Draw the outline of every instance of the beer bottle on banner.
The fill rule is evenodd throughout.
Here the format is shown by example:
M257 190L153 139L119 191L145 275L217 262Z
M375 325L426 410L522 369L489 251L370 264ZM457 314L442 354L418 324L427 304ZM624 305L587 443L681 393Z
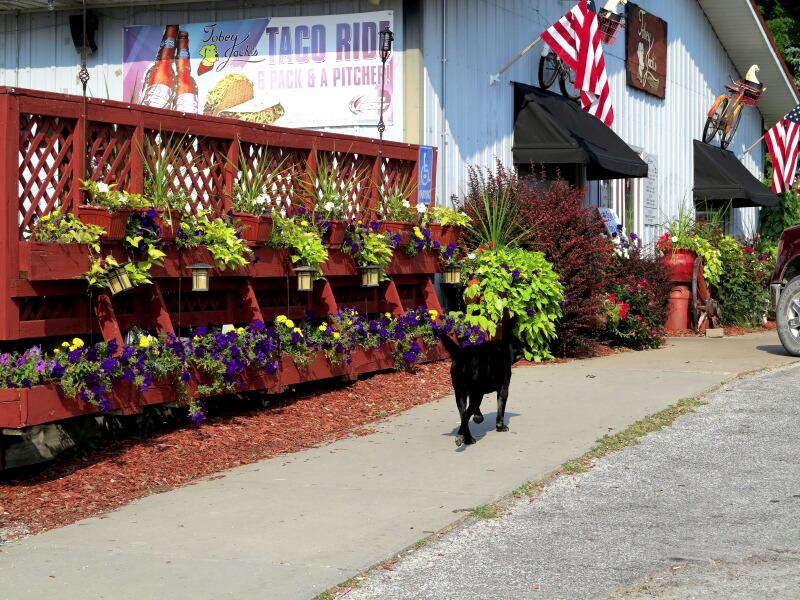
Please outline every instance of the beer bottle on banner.
M175 80L175 68L174 61L176 50L176 41L178 30L178 25L166 25L156 60L146 74L144 79L141 104L158 108L168 108L172 99Z
M194 114L198 113L198 87L196 82L191 73L191 69L188 32L180 31L178 35L177 70L177 79L175 109L176 110Z

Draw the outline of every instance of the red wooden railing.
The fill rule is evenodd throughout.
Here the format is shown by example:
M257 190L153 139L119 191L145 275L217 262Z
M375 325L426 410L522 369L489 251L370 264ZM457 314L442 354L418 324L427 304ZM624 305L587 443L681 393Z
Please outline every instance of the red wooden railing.
M41 243L29 239L39 217L57 209L70 211L83 202L82 180L91 177L139 194L144 191L149 148L159 148L172 135L181 140L170 185L175 193L184 193L190 210L208 209L218 214L230 209L242 149L249 165L265 160L282 168L270 195L277 211L297 202L309 203L297 187L301 175L323 164L334 165L340 184L350 183L351 214L370 214L378 208L381 187L401 181L417 187L419 146L386 141L381 155L375 139L245 123L236 120L185 114L118 102L0 87L0 275L0 339L5 347L27 347L37 340L47 349L58 337L78 335L123 341L124 331L133 327L162 332L179 332L195 325L245 324L256 319L271 321L280 313L299 319L310 313L319 319L348 306L363 312L401 312L420 306L441 310L432 279L439 265L431 251L411 257L398 250L387 272L391 279L379 288L362 289L359 274L351 258L334 249L323 269L326 280L317 282L312 293L298 293L286 249L254 246L255 260L244 269L214 273L210 293L189 292L187 264L212 261L204 249L182 250L168 248L164 266L152 269L154 283L113 298L88 290L84 275L90 262L85 245ZM21 428L97 412L97 407L64 396L54 385L46 385L27 390L0 390L0 428ZM276 375L252 374L246 388L277 391L295 383L328 377L351 377L392 366L392 356L375 351L357 351L350 367L334 366L321 354L309 369L298 370L289 359ZM174 388L164 384L141 394L122 386L114 392L113 407L124 414L140 412L146 405L177 401ZM119 242L110 242L102 250L124 256ZM441 348L430 348L429 358L441 357Z

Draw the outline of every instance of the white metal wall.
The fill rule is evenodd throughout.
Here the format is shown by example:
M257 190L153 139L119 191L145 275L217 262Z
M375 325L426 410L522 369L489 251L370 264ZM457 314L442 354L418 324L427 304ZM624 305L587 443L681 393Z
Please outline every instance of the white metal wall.
M227 2L158 5L92 9L101 18L96 38L98 52L89 58L90 96L122 100L122 71L123 27L131 25L202 22L212 20L232 20L271 16L277 17L357 13L384 10L394 10L395 50L403 52L402 0L384 0L378 8L363 0L341 0L290 2L283 0L267 0L247 1L236 0ZM80 95L81 87L77 77L80 60L71 40L68 15L77 13L56 11L24 14L0 14L0 85L22 87ZM394 124L386 127L386 139L403 140L402 106L398 106ZM355 127L335 128L339 132L370 136L377 136L375 127Z
M489 77L575 4L575 0L423 0L424 143L440 147L438 192L440 201L464 193L467 164L491 167L498 159L510 166L513 135L512 80L536 85L537 49L515 65L499 84L489 86ZM625 86L624 31L615 46L604 46L616 115L614 130L631 145L657 156L659 171L659 200L664 219L674 215L682 202L691 202L693 179L692 139L700 136L707 109L735 70L696 0L638 0L641 5L669 23L668 82L664 101ZM122 28L126 25L248 18L267 15L290 16L374 11L376 7L364 0L332 0L321 2L292 2L272 0L227 8L225 3L96 9L101 15L97 55L90 59L91 93L97 97L122 98ZM58 12L0 16L0 84L78 94L77 72L78 58L70 38L67 14ZM754 142L762 132L761 116L755 109L747 108L733 149L740 157L743 146ZM403 51L402 0L383 0L379 9L395 10L396 50ZM737 221L743 232L755 226L755 209L738 210ZM743 163L759 177L763 150L759 146ZM400 124L387 128L387 139L403 139ZM346 128L347 132L374 136L373 128ZM646 241L657 233L653 230L643 232Z
M510 165L513 139L513 93L509 82L516 81L537 85L538 48L516 64L497 85L489 86L489 78L539 34L574 5L574 0L432 0L424 2L425 14L424 49L425 71L425 142L440 146L440 165L447 164L437 185L444 197L464 192L466 165L475 164L490 167L498 159ZM624 31L614 46L604 46L616 116L613 128L627 143L659 158L659 201L664 220L675 215L682 202L692 203L693 169L692 139L700 137L707 112L714 98L736 72L696 0L639 0L640 5L668 22L668 80L665 101L625 86ZM762 117L755 109L747 108L732 149L740 157L744 146L754 142L762 133ZM740 231L753 230L756 217L756 209L740 209L737 216ZM756 175L761 176L762 147L757 148L743 163ZM656 227L642 233L648 242L657 233Z

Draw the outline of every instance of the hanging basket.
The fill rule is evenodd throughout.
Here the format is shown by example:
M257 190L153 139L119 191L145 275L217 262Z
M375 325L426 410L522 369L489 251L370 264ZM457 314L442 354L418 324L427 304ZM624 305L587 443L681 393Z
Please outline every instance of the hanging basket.
M598 16L598 23L601 41L603 43L611 45L615 43L619 32L624 27L624 16L602 9Z

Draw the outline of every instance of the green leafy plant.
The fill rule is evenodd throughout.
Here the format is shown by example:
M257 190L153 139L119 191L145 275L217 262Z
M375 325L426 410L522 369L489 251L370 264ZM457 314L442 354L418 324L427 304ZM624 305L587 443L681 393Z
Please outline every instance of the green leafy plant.
M724 236L719 243L724 273L716 285L716 294L721 306L721 318L724 323L745 327L755 327L761 324L763 318L769 307L769 293L767 283L773 268L772 258L762 252L757 251L753 244L741 242L729 236Z
M393 183L386 182L382 185L377 185L380 196L378 211L379 218L386 221L413 222L418 219L419 212L410 201L417 187L410 172L399 176Z
M142 154L145 171L144 194L149 205L162 210L162 222L171 230L175 230L175 216L188 212L188 200L185 191L175 192L173 186L183 183L189 172L196 168L197 157L192 154L194 150L191 146L191 141L186 134L178 136L173 132L168 136L163 132L158 132L159 142L149 135L145 137L144 148L140 150Z
M273 166L269 149L264 147L261 155L255 154L253 164L249 162L247 153L239 139L238 144L239 163L238 168L238 176L233 188L233 211L248 213L258 216L271 213L273 209L272 203L273 199L272 195L283 172L287 157Z
M691 210L686 205L682 205L676 218L666 223L667 233L659 242L659 250L673 252L680 249L692 250L699 256L703 258L705 279L710 285L715 285L719 282L723 269L720 252L706 236L715 228L698 228ZM665 250L666 246L662 241L666 238L670 243L669 250Z
M507 317L515 320L514 333L523 344L526 359L539 361L553 357L548 343L556 338L556 322L562 316L563 287L552 267L541 252L534 252L519 248L482 246L478 249L475 265L469 272L474 278L464 293L467 304L466 320L494 336L498 324Z
M152 205L150 201L140 194L135 194L122 190L118 189L116 184L107 184L101 181L87 180L82 181L82 189L89 192L86 204L92 206L100 206L105 207L112 211L126 208L131 209L146 208Z
M192 248L204 245L212 256L216 266L222 270L236 270L249 264L249 258L252 254L245 240L240 236L236 226L230 219L221 217L212 218L206 210L197 214L185 216L180 223L181 232L176 238L176 245L180 248Z
M459 208L455 208L443 206L435 206L428 211L426 219L428 223L438 223L444 227L449 226L454 226L464 228L468 228L472 226L472 221L469 215Z
M359 191L359 185L365 185L365 181L368 170L366 166L356 166L346 179L341 177L339 171L341 164L342 156L352 159L351 155L346 154L337 156L329 153L321 154L315 151L313 164L307 164L305 171L298 181L299 186L306 201L326 220L346 220L353 211L358 208L356 196Z
M322 264L328 260L328 251L322 241L322 234L312 215L308 214L296 215L289 217L285 217L275 214L271 242L273 246L289 248L292 263L313 268L320 274Z
M98 225L85 224L70 213L62 213L59 209L40 217L32 237L35 241L65 244L70 243L86 244L96 252L100 252L100 238L106 231Z
M394 247L390 234L380 231L379 223L373 221L370 226L360 224L351 229L343 242L342 250L351 255L359 267L380 266L380 280L389 280L384 271L393 259Z
M624 278L619 278L610 283L604 302L610 318L607 329L612 338L623 345L636 349L657 348L663 343L664 336L663 323L659 322L660 310L655 288L647 279L631 276Z
M505 170L503 166L498 164L496 173L487 170L485 173L476 167L469 167L469 189L464 205L464 209L471 223L465 234L465 240L473 247L491 243L498 247L519 245L531 236L531 229L524 221L524 208L519 196L519 183L514 173Z

